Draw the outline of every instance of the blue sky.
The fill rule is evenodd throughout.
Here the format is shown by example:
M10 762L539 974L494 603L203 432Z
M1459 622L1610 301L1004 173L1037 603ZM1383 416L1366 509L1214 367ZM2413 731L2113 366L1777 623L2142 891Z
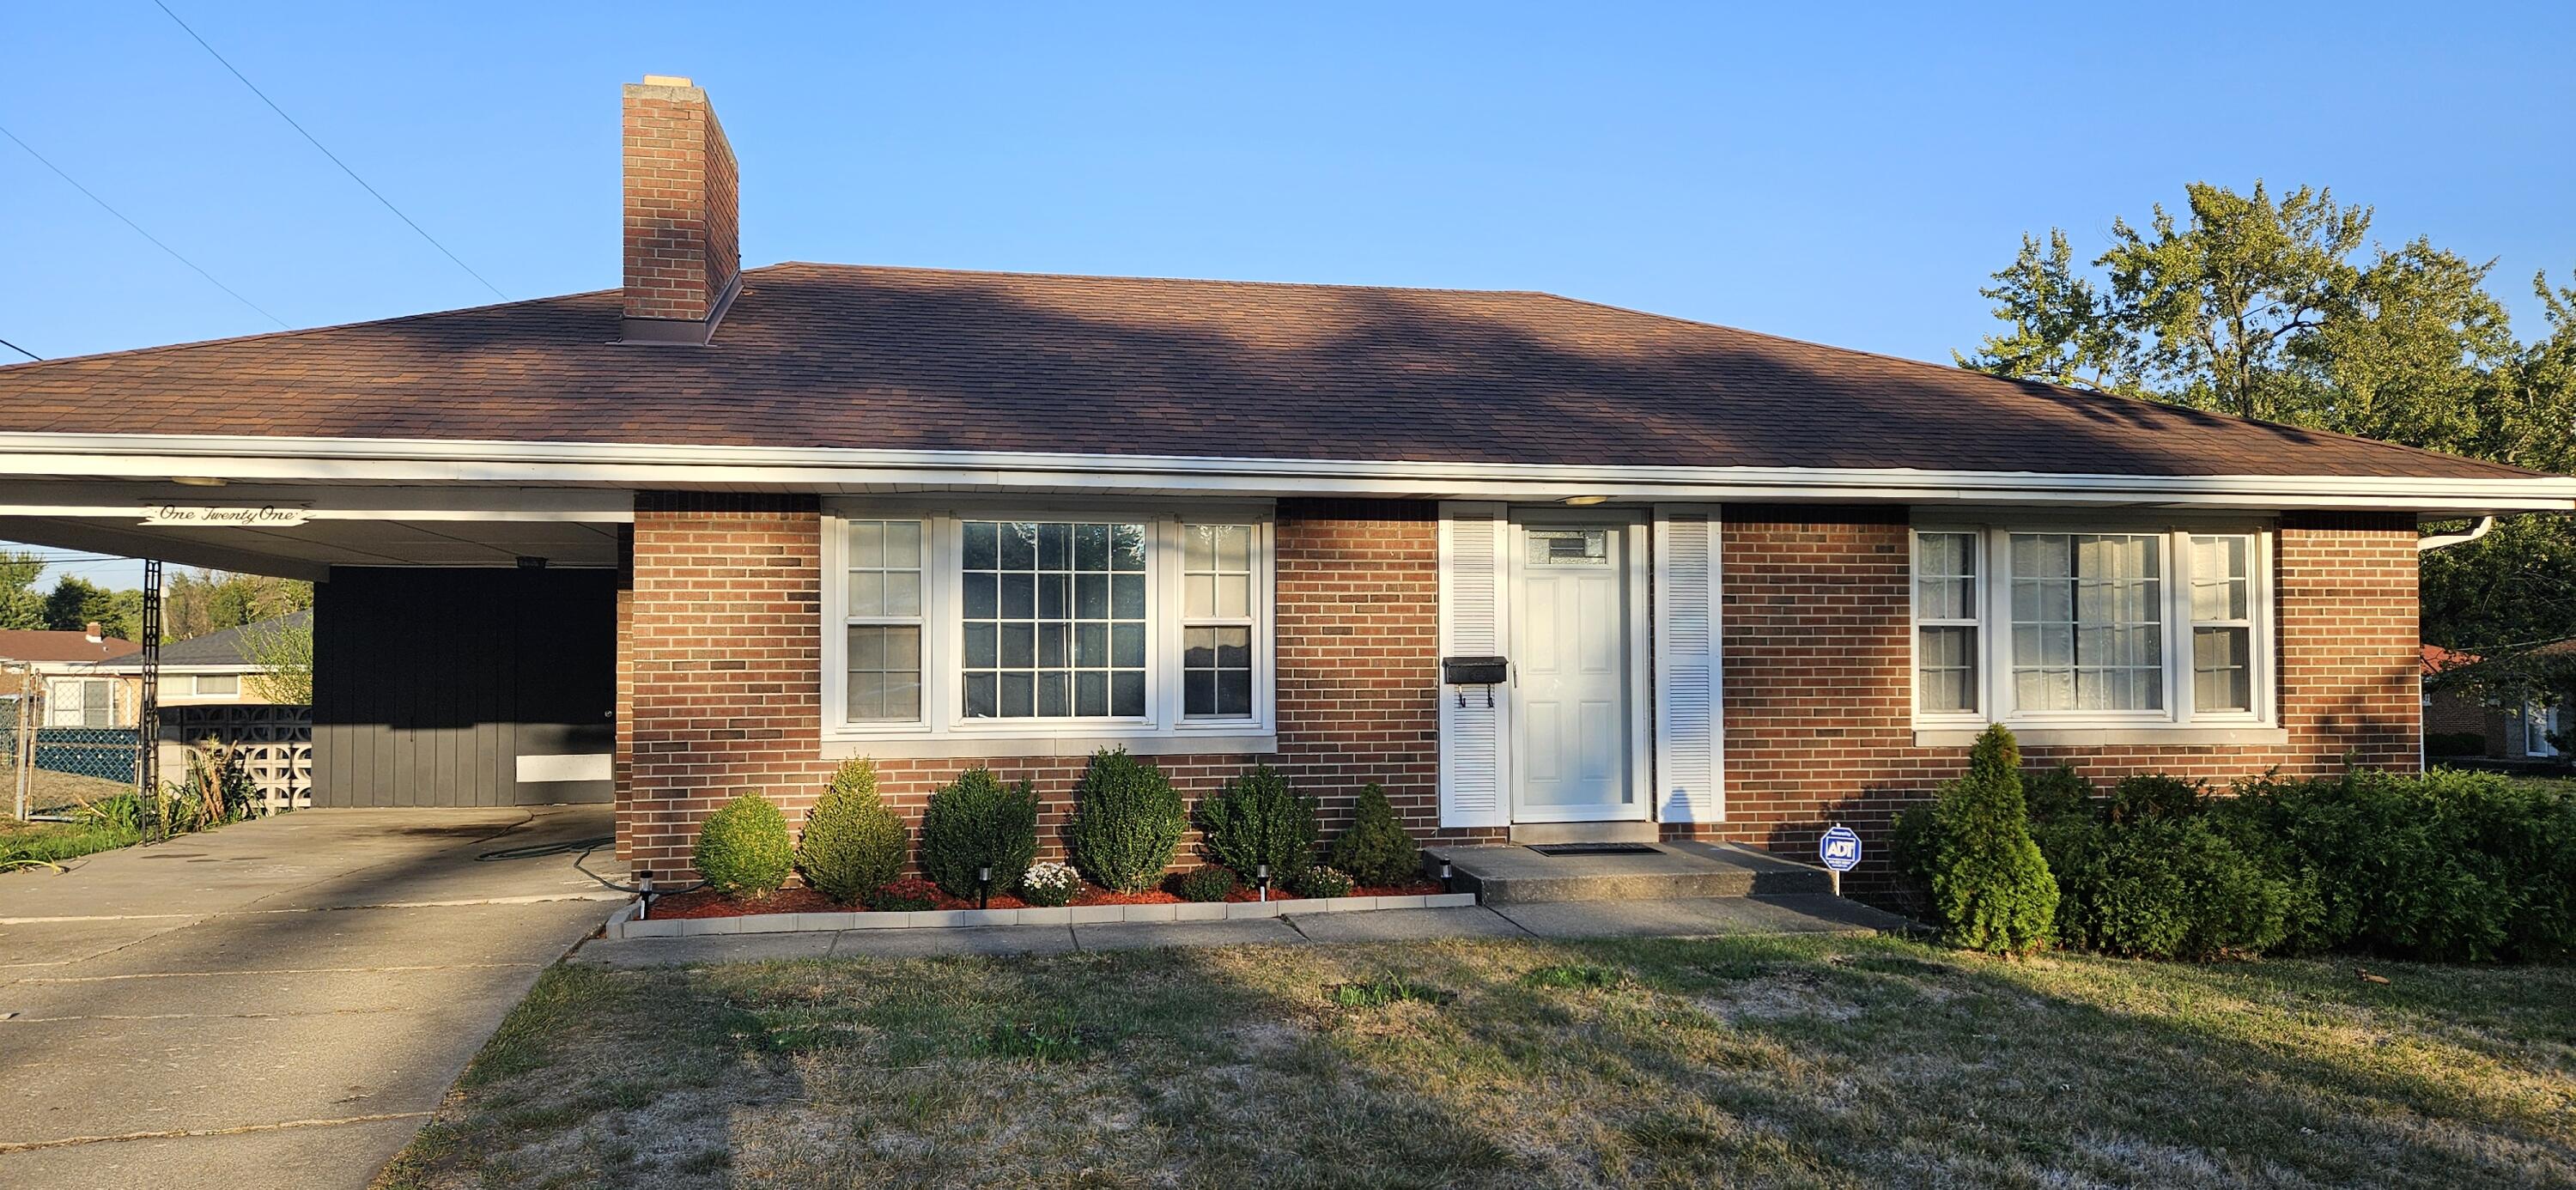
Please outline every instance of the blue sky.
M2559 142L2576 97L2576 7L2436 5L1905 8L1475 5L262 4L169 0L171 7L368 180L513 299L617 284L617 85L648 72L690 75L709 89L742 161L745 258L1456 287L1528 288L1936 361L1988 329L1979 287L2026 233L2063 225L2087 253L2103 246L2112 217L2176 201L2185 182L2319 184L2378 208L2377 233L2499 260L2494 288L2535 335L2529 275L2576 269L2576 161ZM317 154L147 0L23 6L0 41L0 123L143 226L291 326L325 325L493 300ZM56 357L273 329L0 140L0 337Z

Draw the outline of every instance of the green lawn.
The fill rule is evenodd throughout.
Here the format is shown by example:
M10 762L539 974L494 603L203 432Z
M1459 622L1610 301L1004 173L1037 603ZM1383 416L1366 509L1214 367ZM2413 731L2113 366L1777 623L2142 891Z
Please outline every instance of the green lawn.
M1993 962L1890 938L1559 943L1504 941L1081 954L1047 959L805 962L626 971L567 965L549 972L488 1045L437 1119L387 1173L383 1186L1555 1186L1764 1184L2576 1186L2576 968L2367 965L2390 983L2363 982L2350 961L2178 966L2069 957Z

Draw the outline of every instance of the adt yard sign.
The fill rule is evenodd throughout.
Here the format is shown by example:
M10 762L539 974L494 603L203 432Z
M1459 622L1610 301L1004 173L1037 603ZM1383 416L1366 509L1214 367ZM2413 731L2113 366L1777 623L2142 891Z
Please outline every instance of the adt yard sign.
M1861 841L1855 833L1845 826L1835 825L1825 832L1820 840L1819 851L1820 857L1825 866L1837 873L1847 872L1855 868L1860 861L1862 852Z

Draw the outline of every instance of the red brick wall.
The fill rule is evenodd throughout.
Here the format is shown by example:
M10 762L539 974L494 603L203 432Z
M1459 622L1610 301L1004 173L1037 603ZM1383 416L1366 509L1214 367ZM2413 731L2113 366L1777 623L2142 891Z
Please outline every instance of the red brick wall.
M647 494L638 497L630 592L621 603L620 855L661 875L683 874L698 820L744 790L768 793L798 821L833 769L819 743L820 520L813 499ZM1907 534L1904 510L1733 508L1725 528L1728 822L1698 832L1807 856L1823 823L1845 820L1878 844L1893 812L1964 768L1964 747L1915 747L1908 711ZM1261 759L1325 800L1328 838L1340 829L1359 785L1380 780L1422 839L1435 836L1437 761L1436 508L1421 502L1284 501L1277 530L1278 754L1155 757L1193 801ZM2291 517L2275 552L2283 746L2123 746L2028 750L2036 763L2069 758L2098 780L2138 771L2169 771L2224 782L2277 765L2290 774L2340 772L2347 751L2369 764L2408 769L2417 761L2414 529L2406 518ZM1005 779L1035 781L1045 805L1042 846L1051 857L1085 756L984 760ZM881 788L896 806L912 812L975 759L882 761Z
M814 500L645 493L639 496L634 537L630 622L621 650L620 854L661 876L685 875L696 824L713 808L746 790L766 793L799 822L836 763L823 759L819 731L820 520ZM1436 507L1408 502L1285 501L1278 512L1276 582L1279 751L1273 756L1201 755L1153 757L1192 802L1264 759L1324 801L1327 839L1340 831L1360 785L1377 780L1420 835L1436 824L1436 569ZM879 762L881 793L915 818L933 790L980 762L1007 780L1033 780L1042 798L1041 856L1061 858L1058 835L1087 756L887 761ZM1199 862L1185 845L1182 866Z
M1894 813L1964 769L1965 747L1915 747L1909 709L1908 534L1906 509L1746 507L1730 508L1724 529L1725 789L1729 821L1695 832L1810 857L1823 824L1843 820L1877 844ZM2369 766L2412 770L2418 763L2416 535L2411 518L2308 515L2285 518L2274 551L2280 715L2289 742L2281 746L2135 745L2024 749L2034 765L2068 760L2097 782L2136 772L2168 772L2223 783L2277 766L2287 775L2340 773L2349 754Z

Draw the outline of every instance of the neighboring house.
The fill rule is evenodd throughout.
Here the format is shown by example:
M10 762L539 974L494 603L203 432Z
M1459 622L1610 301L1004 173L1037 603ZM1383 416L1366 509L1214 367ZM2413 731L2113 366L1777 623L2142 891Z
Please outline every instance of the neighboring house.
M101 661L139 653L140 644L104 635L98 623L91 623L84 631L52 630L0 630L0 667L19 672L32 671L42 706L44 728L114 728L135 726L140 706L125 685L90 668ZM15 672L0 677L10 699L22 694L23 679Z
M2467 685L2428 686L2422 702L2430 757L2471 756L2517 761L2558 762L2564 759L2561 745L2569 725L2567 706L2576 700L2576 691L2536 692L2509 697ZM2425 679L2457 674L2485 660L2477 655L2427 644L2420 649ZM2538 656L2576 656L2576 639L2544 645L2533 651Z
M317 580L315 803L479 804L615 797L619 854L655 874L685 873L696 823L730 796L760 790L800 815L842 758L875 757L888 798L908 814L969 764L1036 782L1058 824L1088 754L1108 746L1152 755L1193 799L1259 763L1275 766L1341 818L1363 782L1381 782L1422 837L1687 836L1740 840L1807 855L1832 821L1881 839L1891 814L1959 773L1981 727L2011 724L2033 762L2226 778L2419 763L2418 522L2576 507L2576 481L2426 451L1822 346L1542 294L978 273L801 264L738 268L735 160L702 90L659 78L626 89L623 287L379 322L0 368L1 537Z
M254 678L263 668L248 655L248 634L266 631L311 631L311 611L300 611L250 625L238 626L163 645L159 651L158 707L268 705L274 701L262 694ZM123 697L139 703L142 666L137 655L93 664L88 667L91 673L113 677L128 687Z

